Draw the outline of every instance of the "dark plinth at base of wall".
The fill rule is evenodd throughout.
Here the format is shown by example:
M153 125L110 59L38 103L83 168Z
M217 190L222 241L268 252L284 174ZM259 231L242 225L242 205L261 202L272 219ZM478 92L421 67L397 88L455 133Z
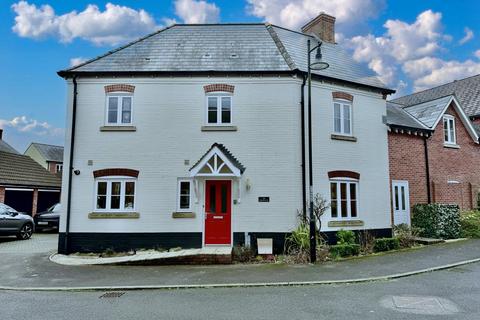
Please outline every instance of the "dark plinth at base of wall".
M374 238L388 238L392 237L392 229L390 228L387 228L383 229L377 229L355 230L351 230L356 234L357 240L361 237L363 233L369 233L370 236ZM327 232L322 232L322 235L324 239L329 245L333 245L337 243L336 235L336 231L329 231Z
M58 252L61 254L68 254L78 252L84 253L89 252L98 253L103 252L108 249L118 252L125 252L133 249L137 250L142 249L167 249L179 247L186 249L202 247L202 232L194 232L190 233L69 233L68 249L65 245L65 233L59 233L59 241Z

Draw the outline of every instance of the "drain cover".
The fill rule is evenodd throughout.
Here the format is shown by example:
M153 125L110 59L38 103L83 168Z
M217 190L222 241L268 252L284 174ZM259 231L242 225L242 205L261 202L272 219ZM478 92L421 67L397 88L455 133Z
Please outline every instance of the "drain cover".
M105 293L98 298L118 298L125 294L125 292L107 292Z
M431 296L387 296L380 301L381 305L387 308L395 310L399 312L427 315L450 315L459 312L458 307L451 301L443 298Z

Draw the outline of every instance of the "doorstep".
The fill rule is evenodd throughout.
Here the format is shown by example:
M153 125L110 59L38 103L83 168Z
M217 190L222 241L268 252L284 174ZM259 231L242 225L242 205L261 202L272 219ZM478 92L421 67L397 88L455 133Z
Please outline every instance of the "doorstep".
M93 256L71 255L54 254L50 256L50 260L58 264L74 266L87 265L199 265L222 264L232 264L232 247L221 247L206 247L198 249L186 249L174 251L162 252L153 250L139 251L134 254L130 255L115 257L101 257Z
M424 245L431 245L436 244L443 243L446 241L442 239L429 238L421 237L417 237L413 240L418 243Z

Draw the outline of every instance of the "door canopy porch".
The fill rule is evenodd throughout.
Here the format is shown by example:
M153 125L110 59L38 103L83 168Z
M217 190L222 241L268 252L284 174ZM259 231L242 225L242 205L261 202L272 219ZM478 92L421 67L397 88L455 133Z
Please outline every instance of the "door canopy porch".
M230 152L223 144L214 143L211 147L190 170L190 177L241 177L241 176L245 170L245 168Z

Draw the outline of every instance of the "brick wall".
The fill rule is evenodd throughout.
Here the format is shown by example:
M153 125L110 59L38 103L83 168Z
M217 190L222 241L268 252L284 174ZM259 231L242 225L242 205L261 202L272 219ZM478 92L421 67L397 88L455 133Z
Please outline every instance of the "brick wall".
M0 203L4 203L5 197L5 188L0 186Z
M450 106L445 113L455 117L456 137L459 148L448 148L444 146L443 120L439 123L433 135L427 140L430 170L430 179L432 202L443 203L456 203L463 209L475 208L477 195L480 190L480 146L473 141L454 108ZM410 191L410 204L427 203L427 194L424 147L422 138L418 136L389 132L389 139L390 180L408 180Z

